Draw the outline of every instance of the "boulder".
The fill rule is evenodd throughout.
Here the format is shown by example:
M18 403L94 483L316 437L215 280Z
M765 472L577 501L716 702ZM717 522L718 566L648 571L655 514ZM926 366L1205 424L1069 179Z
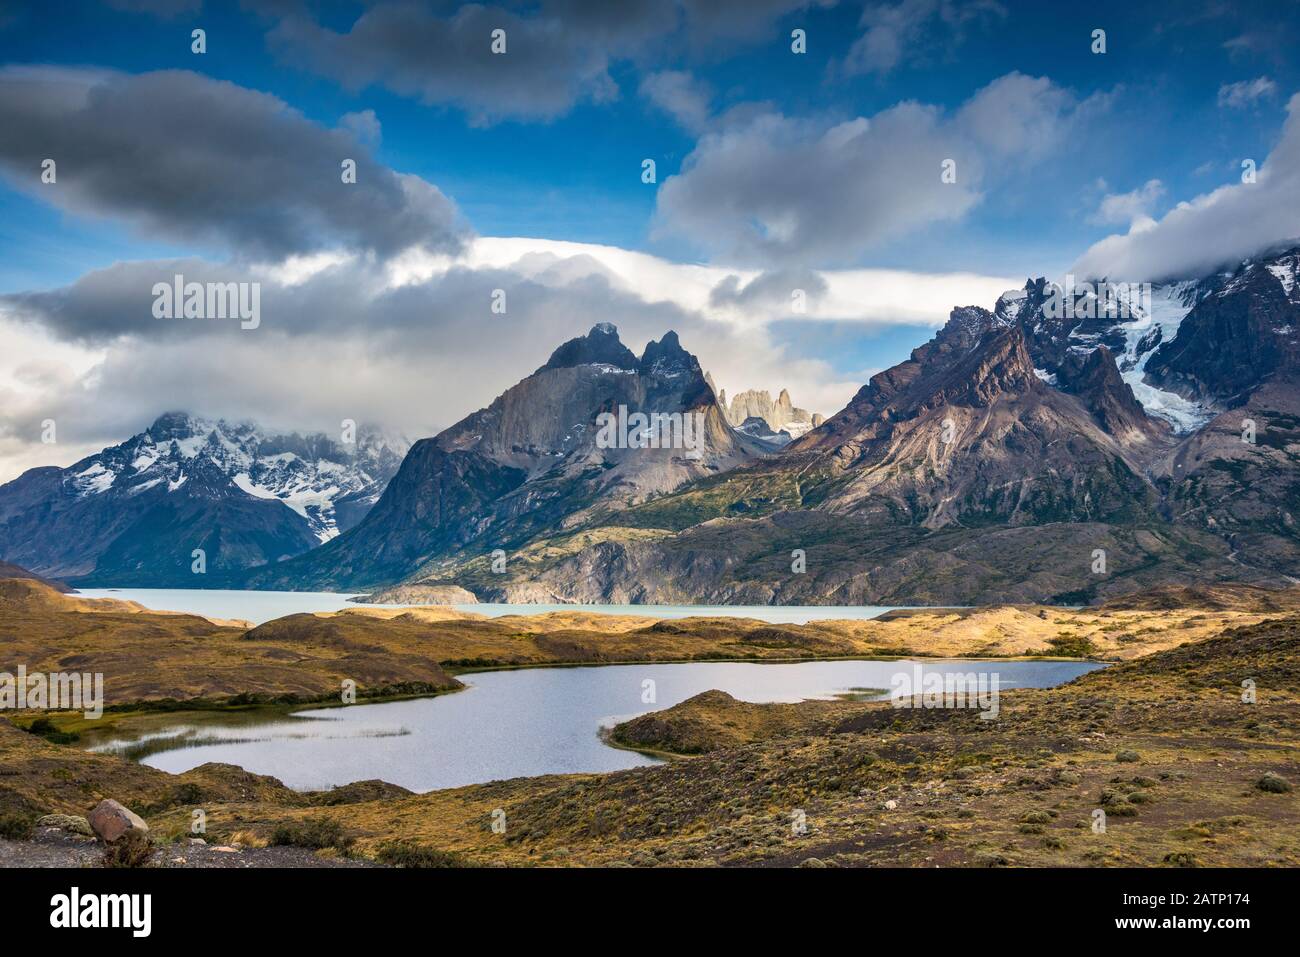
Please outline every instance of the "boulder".
M36 822L37 827L51 828L88 837L94 837L94 832L86 818L80 816L61 814L49 814L39 818Z
M105 798L88 814L88 823L98 837L106 843L111 844L118 841L125 835L131 833L147 836L149 829L147 824L137 815L115 800Z

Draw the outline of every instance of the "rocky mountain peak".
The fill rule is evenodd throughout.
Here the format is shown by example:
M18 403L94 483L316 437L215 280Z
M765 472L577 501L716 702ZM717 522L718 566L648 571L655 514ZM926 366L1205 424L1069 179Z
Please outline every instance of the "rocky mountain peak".
M193 434L194 429L191 418L188 413L181 411L168 411L158 416L145 432L154 442L163 443L178 438L186 438Z
M1004 292L996 302L993 312L1004 323L1023 322L1036 313L1040 312L1042 304L1048 298L1046 277L1029 277L1022 287Z
M1104 429L1118 439L1127 441L1148 439L1168 431L1169 426L1151 418L1137 399L1132 388L1123 378L1112 353L1104 344L1088 355L1073 383L1073 391L1081 399Z
M937 346L963 350L973 349L989 332L1007 328L1011 322L979 306L955 307L950 313L949 319L934 341Z
M586 336L563 344L544 367L504 391L491 404L414 446L373 511L360 524L316 552L250 575L261 587L278 584L361 587L377 580L434 574L439 564L526 541L537 529L578 523L588 515L618 512L696 480L737 467L773 451L767 444L727 426L697 358L683 348L675 331L648 343L639 361L621 345L612 326L597 326Z
M651 340L646 346L639 365L642 375L669 376L686 372L698 372L703 382L703 374L695 357L682 347L678 335L670 330L658 341Z
M599 322L586 335L566 341L554 351L545 365L538 370L565 368L591 364L604 364L631 371L638 367L638 359L621 341L616 327L612 323Z
M288 558L332 538L362 519L398 469L410 443L363 425L352 443L322 434L276 433L249 422L231 423L174 411L159 416L145 431L63 469L44 469L0 486L0 551L43 573L89 581L160 586L191 582L190 553L196 545L205 548L213 575Z
M821 415L795 406L787 389L782 387L776 400L765 390L748 390L738 393L728 402L725 392L720 395L719 404L728 422L735 428L770 442L775 435L781 445L785 444L792 438L798 438L824 421Z

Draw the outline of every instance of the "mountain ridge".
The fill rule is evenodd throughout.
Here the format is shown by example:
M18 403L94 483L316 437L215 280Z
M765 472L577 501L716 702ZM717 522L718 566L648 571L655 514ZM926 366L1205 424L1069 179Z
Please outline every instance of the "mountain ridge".
M978 603L1001 600L1086 602L1172 582L1246 581L1282 585L1299 573L1293 507L1300 494L1294 478L1300 430L1289 378L1268 377L1255 385L1262 440L1257 446L1234 447L1226 423L1237 413L1150 384L1145 369L1163 336L1176 343L1182 322L1214 294L1239 298L1233 308L1256 309L1257 286L1215 276L1161 286L1126 316L1090 316L1088 307L1049 316L1050 284L1036 279L1000 298L992 310L974 306L954 308L947 325L903 362L872 377L846 407L775 455L702 479L594 524L551 530L524 546L514 572L491 576L473 562L448 561L426 579L467 586L484 600L809 603ZM1244 496L1235 476L1245 468L1260 472ZM804 552L808 571L792 574L790 555ZM1259 336L1260 322L1244 329Z
M205 582L254 564L302 553L352 526L369 510L406 453L406 440L362 426L351 444L319 434L281 433L263 430L252 424L206 419L175 411L161 414L145 431L64 468L47 467L30 470L0 488L0 553L41 574L87 584L172 583L194 586L194 549L203 549Z
M1138 289L1101 283L1061 289L1041 278L1001 295L991 309L976 305L954 307L947 322L904 361L873 375L841 411L813 426L811 414L795 408L784 389L774 402L768 393L745 392L728 403L672 330L636 354L622 343L614 323L561 343L543 366L438 435L415 442L371 510L317 548L298 539L284 544L283 511L243 516L253 540L216 544L239 559L224 569L228 581L258 588L466 587L483 601L974 603L999 600L1085 602L1176 582L1281 584L1300 577L1300 247L1210 275ZM33 510L56 486L75 496L103 495L118 484L109 449L72 470L34 470L0 489L0 536L13 514ZM205 431L201 437L185 418L160 417L148 435L156 458L201 457L216 464L232 456L225 431ZM248 494L230 468L189 469L184 486L255 512L277 496ZM163 514L157 528L134 529L142 541L173 542L178 528L211 520L190 514ZM781 448L758 410L779 417L806 413L810 428ZM128 567L128 558L109 552L110 566Z

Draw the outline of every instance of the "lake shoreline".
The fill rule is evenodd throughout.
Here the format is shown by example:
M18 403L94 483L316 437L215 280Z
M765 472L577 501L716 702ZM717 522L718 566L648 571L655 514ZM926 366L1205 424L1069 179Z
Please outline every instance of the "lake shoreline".
M935 615L811 628L705 621L579 630L581 618L523 622L453 621L428 616L300 615L250 632L189 617L101 607L12 582L0 588L0 603L15 626L13 654L49 671L70 655L84 656L77 668L108 671L127 700L170 693L150 714L179 715L185 688L210 694L231 681L236 689L324 694L373 653L373 677L359 691L441 660L458 676L552 676L691 663L680 657L726 646L728 655L703 666L743 665L761 682L764 663L818 667L857 662L983 660L991 664L1117 662L1052 688L1017 687L1004 695L996 723L961 710L892 709L879 702L819 703L744 706L746 735L771 725L769 714L788 710L796 719L739 747L730 743L697 762L640 754L644 764L625 770L534 773L413 793L401 785L296 791L274 777L219 758L179 773L51 742L0 720L0 760L8 769L0 797L21 815L87 813L87 786L138 811L164 841L185 841L194 807L207 811L210 838L251 848L270 843L281 828L317 822L342 829L360 858L375 858L384 842L399 840L450 855L466 865L558 863L588 865L798 864L803 861L908 866L1156 864L1188 860L1203 864L1300 863L1298 809L1253 785L1265 770L1295 781L1300 742L1295 738L1296 690L1291 685L1270 686L1250 708L1240 705L1240 675L1285 675L1295 658L1300 611L1242 604L1089 610L990 608L956 619ZM403 695L382 703L401 709L479 700L497 709L483 679L474 695ZM527 717L581 697L571 693L507 702ZM1088 815L1100 805L1114 818L1107 840L1089 839ZM284 714L327 708L340 717L350 711L334 700L285 705ZM1235 830L1233 841L1201 841L1207 822ZM504 809L509 831L486 839L495 809ZM791 834L790 809L807 812L807 834ZM594 704L618 723L639 708ZM695 689L660 689L661 710ZM515 657L511 663L452 662L459 657ZM252 710L226 700L207 715ZM840 716L831 724L803 723L804 714ZM872 680L845 677L837 687L878 686ZM630 700L639 682L622 682L617 700ZM580 637L580 660L557 663L566 653ZM612 754L627 753L588 734L586 740ZM633 647L648 657L613 667ZM1093 655L1051 653L1088 646ZM853 646L872 654L834 654Z
M178 701L146 700L106 706L103 718L94 720L95 735L109 731L122 719L169 716L179 721L203 716L263 712L291 716L308 711L373 705L438 698L468 690L468 686L423 692L358 696L356 703L344 704L337 694L291 702L239 700L239 694L227 700L200 698ZM875 662L921 660L927 663L968 662L979 664L1015 662L1069 663L1107 665L1114 663L1100 659L1058 656L1010 656L983 658L938 657L915 655L871 655L783 658L721 658L670 660L635 660L600 662L583 661L505 665L444 669L452 676L531 670L586 668L617 668L650 665L730 664L776 665L854 661ZM19 721L16 727L23 728L38 717L47 718L57 734L81 734L93 723L77 711L47 711L10 711ZM605 741L611 747L625 747L611 741ZM651 753L638 748L623 748L644 753ZM662 756L683 757L665 751Z
M826 605L785 604L761 605L689 605L658 603L520 603L432 601L372 601L372 595L353 592L296 592L272 590L145 588L127 586L80 589L75 596L90 600L107 599L136 602L150 610L194 614L221 620L246 620L256 625L294 613L329 614L350 610L365 611L417 608L432 609L485 618L528 617L555 613L635 617L653 621L689 618L725 618L762 620L772 624L806 624L819 621L868 620L891 614L960 612L970 610L962 606Z
M645 762L616 757L616 751L660 760L656 746L614 749L600 730L713 689L756 704L768 703L784 711L797 707L846 709L886 699L900 671L910 679L915 668L953 683L974 675L1000 674L1001 692L1054 686L1104 666L1099 663L928 659L905 661L856 658L775 663L758 661L688 662L641 662L632 665L513 669L479 672L467 685L473 696L451 694L386 702L370 701L321 708L283 707L225 715L211 710L196 714L173 711L125 718L82 742L85 747L139 761L169 773L182 773L209 762L241 767L306 792L378 778L419 793L523 776L624 770ZM864 687L874 689L869 699L853 700Z

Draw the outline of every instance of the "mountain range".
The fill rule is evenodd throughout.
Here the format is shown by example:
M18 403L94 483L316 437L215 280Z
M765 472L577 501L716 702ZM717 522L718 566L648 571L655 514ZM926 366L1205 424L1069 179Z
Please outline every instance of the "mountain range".
M1295 518L1300 505L1298 368L1294 354L1300 322L1295 281L1297 251L1292 249L1204 277L1154 286L1113 315L1086 301L1096 293L1054 290L1039 278L1001 297L992 308L956 307L942 330L904 362L873 377L841 411L784 448L615 511L595 507L498 546L512 555L507 568L493 571L480 550L442 552L400 577L407 584L457 584L488 600L625 602L969 604L999 601L1082 603L1170 582L1242 581L1282 584L1300 575ZM1252 356L1271 355L1251 378Z
M607 322L557 348L547 362L485 408L409 448L368 435L349 456L323 438L264 437L255 429L165 415L143 434L65 469L37 469L0 488L0 557L77 584L189 583L190 549L210 546L209 579L254 588L358 590L461 586L483 600L852 604L974 604L995 601L1084 603L1160 584L1229 581L1280 584L1300 578L1296 520L1300 512L1300 249L1291 247L1217 272L1138 290L1095 284L1074 290L1032 278L991 305L955 307L943 328L903 362L875 376L829 420L795 407L787 393L743 392L728 402L671 331L635 355Z
M351 443L318 434L268 433L249 423L233 424L173 412L162 415L144 432L65 468L39 467L0 487L0 556L35 572L87 586L115 585L204 587L253 566L298 555L356 525L375 503L410 447L407 440L362 427ZM203 579L196 574L194 549L203 550Z

